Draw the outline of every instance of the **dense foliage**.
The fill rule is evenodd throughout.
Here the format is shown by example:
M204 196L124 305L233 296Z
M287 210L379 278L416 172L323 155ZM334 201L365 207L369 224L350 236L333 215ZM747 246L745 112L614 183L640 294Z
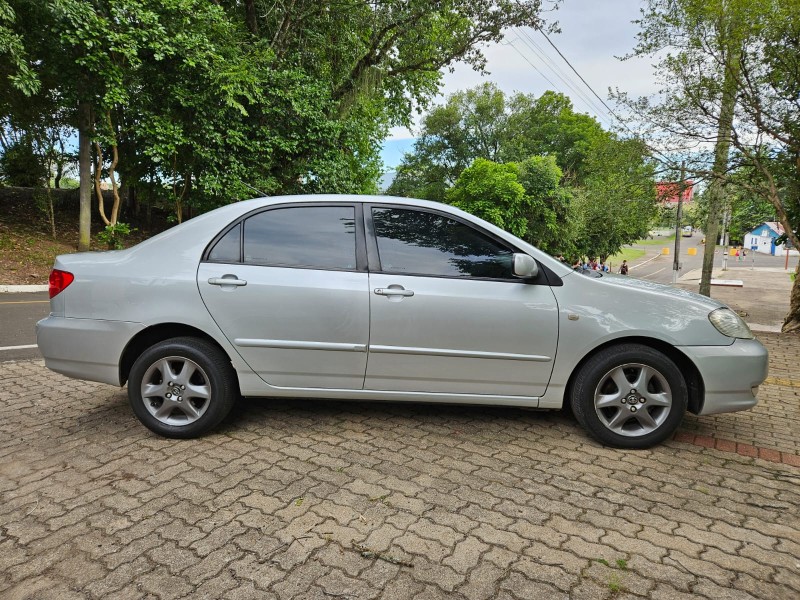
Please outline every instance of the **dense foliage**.
M390 125L409 123L413 107L427 102L438 90L442 69L458 59L482 70L481 43L501 40L504 27L539 25L540 0L347 0L327 1L205 0L0 0L0 119L5 132L60 130L54 121L39 127L39 120L66 119L66 137L74 143L77 131L91 141L94 181L104 178L133 207L144 201L170 206L179 221L188 209L200 210L263 193L375 191L379 170L378 148ZM115 225L117 214L100 214L109 225Z
M444 105L433 108L423 117L422 130L412 152L405 156L388 193L450 202L514 233L545 250L567 256L607 256L643 236L656 212L654 173L647 148L637 140L623 139L603 129L593 117L575 112L567 96L549 91L538 97L517 93L508 99L493 83L453 94Z

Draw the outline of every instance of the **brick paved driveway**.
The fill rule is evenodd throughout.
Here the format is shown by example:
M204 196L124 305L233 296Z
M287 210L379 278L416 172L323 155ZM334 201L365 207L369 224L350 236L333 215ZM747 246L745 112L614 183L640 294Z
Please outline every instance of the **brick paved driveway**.
M108 386L78 382L52 374L38 360L0 364L0 598L508 598L736 598L797 599L800 595L800 469L791 463L797 457L798 379L796 368L800 340L766 336L773 360L772 381L762 391L763 404L755 411L713 418L687 417L681 438L701 445L672 441L650 451L622 451L599 448L565 415L522 410L261 400L241 403L217 434L193 442L155 438L133 419L124 392ZM765 460L736 451L738 443L779 453ZM734 443L706 449L704 439Z

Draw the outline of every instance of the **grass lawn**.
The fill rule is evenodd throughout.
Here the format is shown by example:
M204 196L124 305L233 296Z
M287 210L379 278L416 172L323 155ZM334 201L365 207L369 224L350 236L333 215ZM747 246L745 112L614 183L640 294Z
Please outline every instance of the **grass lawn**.
M668 236L664 236L656 237L652 239L645 239L634 242L638 245L658 245L670 243L674 244L675 236L674 233Z
M621 264L623 260L627 260L629 263L636 259L645 255L645 250L629 247L625 247L616 254L609 257L608 256L607 263L612 270L616 271L615 267L617 267Z

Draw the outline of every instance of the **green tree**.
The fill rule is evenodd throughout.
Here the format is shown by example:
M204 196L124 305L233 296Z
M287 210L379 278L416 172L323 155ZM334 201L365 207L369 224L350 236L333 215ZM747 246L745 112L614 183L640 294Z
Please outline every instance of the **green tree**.
M574 239L570 226L572 220L571 207L572 192L562 185L563 173L553 155L531 157L518 163L518 178L525 190L525 206L524 211L528 229L522 237L527 241L545 251L554 254L570 255L574 253Z
M537 98L531 95L517 94L512 97L509 103L510 115L508 119L508 141L504 147L503 156L506 160L522 160L526 157L542 155L554 156L558 165L570 180L581 183L586 176L587 161L598 145L607 139L609 135L592 116L575 113L571 100L565 95L551 91L547 91Z
M297 64L314 77L329 83L335 111L342 116L365 101L384 102L391 121L408 124L414 102L426 103L438 90L442 69L458 60L480 71L484 70L485 60L480 48L486 43L500 41L506 28L517 26L541 26L541 0L448 0L442 3L425 0L340 0L336 2L312 0L285 0L276 2L265 0L220 0L230 13L244 22L251 35L263 41L275 53L279 64Z
M433 108L423 117L421 133L415 142L413 152L406 155L388 192L394 195L418 197L431 200L444 201L447 189L454 185L460 174L478 158L497 162L507 139L507 108L505 95L495 84L486 83L473 89L456 92L449 97L444 105Z
M420 134L415 143L413 152L406 155L388 192L395 195L420 197L442 201L447 188L453 184L461 172L477 158L501 162L520 162L532 156L550 155L568 180L580 183L586 175L586 160L595 147L610 136L592 117L574 112L571 100L562 94L548 91L538 98L528 94L515 94L509 99L493 84L487 83L472 89L453 93L443 106L434 107L423 117Z
M757 2L753 9L758 17L755 42L744 47L742 53L739 86L742 118L733 130L732 143L742 158L742 164L750 166L754 174L752 181L740 182L753 196L770 202L778 221L784 226L786 239L796 248L800 248L800 150L800 10L796 0L773 0L762 4ZM797 263L790 299L790 306L782 328L784 332L800 330L800 262Z
M20 34L18 30L21 25L14 7L8 0L0 0L0 82L4 85L10 86L27 96L31 96L39 90L40 82L35 72L31 67L25 46L24 36Z
M467 168L460 175L452 188L447 191L447 199L449 203L496 225L520 237L524 237L528 230L528 218L527 209L529 204L525 189L518 179L519 169L515 163L499 164L479 157Z
M693 152L694 162L688 170L704 173L709 180L707 196L707 220L703 228L709 240L716 240L725 203L724 192L724 179L729 167L732 129L738 92L741 49L750 34L748 20L752 0L678 0L666 3L659 0L650 0L640 22L639 43L633 54L637 56L661 56L656 68L663 83L661 97L654 103L644 100L632 101L622 93L616 97L654 128L650 133L653 140L664 139L673 153L682 153L687 147L702 144L707 147L706 152ZM704 252L700 293L710 296L710 283L715 244L707 244ZM677 170L677 164L672 164L672 170Z
M498 163L479 158L459 176L454 186L447 191L447 201L457 207L486 220L549 252L556 253L571 250L571 239L563 236L568 230L563 225L568 216L570 193L561 186L562 173L552 157L532 157L520 163Z
M18 140L3 148L3 152L0 156L0 181L12 186L31 187L40 187L45 183L46 172L42 157L35 152L33 141L30 135L24 133Z
M651 138L663 141L666 149L684 155L691 148L692 172L709 180L708 219L705 229L709 240L714 241L723 206L728 202L723 195L726 185L743 167L751 170L755 178L738 183L772 204L792 243L798 243L797 229L800 224L800 195L798 188L800 134L800 51L800 14L796 0L713 0L681 0L665 3L652 0L641 22L642 32L636 54L659 54L665 57L657 65L665 86L661 98L653 103L647 99L632 100L620 93L617 98L632 110ZM783 327L784 331L800 329L800 285L796 276L790 299L790 310ZM700 292L708 292L713 244L707 244Z
M504 211L511 211L507 220L527 240L548 251L566 254L608 254L642 236L655 212L654 171L649 160L649 149L639 141L622 139L603 129L592 117L575 113L568 97L548 91L540 97L518 94L509 100L493 85L485 84L472 90L453 94L443 106L433 108L423 119L421 133L412 152L405 156L388 193L436 200L462 198L465 184L461 177L468 176L472 193L469 209L497 224L503 221ZM518 182L525 188L524 203L520 203L501 186L496 202L488 187L498 184L496 172L477 160L516 164ZM483 183L482 198L475 193L478 188L474 181L476 165L481 165L482 175L492 178ZM579 209L607 217L587 219L575 213ZM613 215L614 236L608 237L608 219ZM578 194L584 201L573 205L570 198ZM630 211L618 214L621 205Z
M501 40L503 28L520 25L540 26L540 0L453 0L431 3L426 0L263 1L259 0L0 0L0 54L13 58L0 69L0 109L7 115L21 105L20 98L41 92L59 98L61 107L70 110L70 124L78 131L82 216L87 205L90 181L105 178L113 183L116 208L122 197L159 198L172 206L179 221L190 208L201 210L253 195L253 188L267 193L373 191L379 172L378 145L391 124L409 123L414 106L424 106L439 88L442 68L461 60L481 71L485 62L480 49L482 43ZM112 225L118 216L114 207L105 218ZM81 219L82 232L88 232L88 219ZM81 248L89 243L82 233Z
M617 252L623 245L645 237L651 224L658 214L654 182L654 168L651 162L644 160L647 150L641 141L609 139L588 157L585 184L576 190L574 212L576 220L575 243L580 255L598 256L602 259Z

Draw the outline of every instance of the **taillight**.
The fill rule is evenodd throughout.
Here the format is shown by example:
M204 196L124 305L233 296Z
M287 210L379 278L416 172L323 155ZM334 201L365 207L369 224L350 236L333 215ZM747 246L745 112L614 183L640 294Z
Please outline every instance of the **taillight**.
M56 269L53 269L50 274L49 281L49 296L51 299L68 287L74 280L74 276L72 273Z

